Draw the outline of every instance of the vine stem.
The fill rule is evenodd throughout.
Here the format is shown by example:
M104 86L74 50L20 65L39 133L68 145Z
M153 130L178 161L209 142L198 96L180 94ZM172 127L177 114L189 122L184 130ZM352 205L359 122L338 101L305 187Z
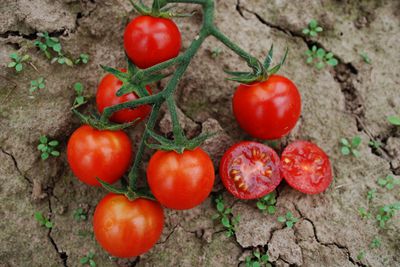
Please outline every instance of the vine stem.
M148 68L139 71L130 78L133 80L139 80L146 76L166 69L175 65L177 66L176 70L168 82L164 90L159 93L109 107L104 110L100 121L107 122L109 118L113 113L126 108L134 108L141 105L152 104L152 111L149 117L146 125L147 129L152 131L158 117L161 105L166 102L170 113L173 127L174 141L177 145L181 145L187 141L186 137L179 122L174 96L177 86L188 67L192 59L198 51L205 39L211 35L223 43L230 49L246 61L253 70L257 70L261 63L255 58L242 49L227 37L214 25L214 13L215 7L214 0L154 0L158 3L176 3L197 4L202 5L203 13L203 21L202 26L198 35L192 42L185 52L177 57ZM139 167L142 160L146 142L149 137L148 131L144 131L137 150L134 163L129 173L129 190L135 193Z

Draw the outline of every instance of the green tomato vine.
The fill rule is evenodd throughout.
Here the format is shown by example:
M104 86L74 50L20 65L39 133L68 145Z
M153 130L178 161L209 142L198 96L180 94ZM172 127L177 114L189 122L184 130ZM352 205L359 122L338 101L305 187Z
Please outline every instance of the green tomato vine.
M131 199L138 197L150 197L144 193L138 193L136 186L138 172L146 146L155 149L169 150L181 153L186 149L193 150L209 137L209 134L201 135L191 140L187 139L179 122L176 107L174 96L177 86L192 60L207 37L213 36L244 60L251 69L251 72L226 72L232 76L230 80L246 83L266 80L270 74L276 73L285 61L287 51L281 61L276 66L269 68L272 61L272 46L265 60L261 62L238 46L220 31L214 23L214 17L215 5L214 0L154 0L151 8L131 0L132 4L137 11L143 15L150 15L156 17L167 17L178 16L169 11L168 3L198 4L202 7L203 15L203 21L200 31L185 52L176 57L146 69L139 69L128 59L128 71L124 72L113 68L102 66L104 70L111 73L121 80L123 84L116 96L132 92L136 93L140 98L132 101L126 102L105 108L101 117L97 118L96 116L88 117L73 110L81 119L82 121L100 129L116 130L131 126L132 123L124 125L112 125L109 120L113 113L128 108L133 108L143 105L152 105L152 110L146 124L146 129L143 134L137 150L134 162L128 176L130 185L126 188L120 189L99 180L106 189L115 193L124 194ZM171 116L173 128L173 141L155 133L154 128L161 106L165 101ZM173 66L177 68L171 76L164 89L157 94L149 95L145 88L146 84L164 79L168 76L160 73ZM147 143L150 136L158 144Z

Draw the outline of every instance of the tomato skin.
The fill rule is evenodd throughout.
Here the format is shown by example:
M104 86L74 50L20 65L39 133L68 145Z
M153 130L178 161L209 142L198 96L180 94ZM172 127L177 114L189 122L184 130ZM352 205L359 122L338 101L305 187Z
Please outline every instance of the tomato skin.
M96 102L99 113L103 113L105 108L111 106L138 99L139 98L134 92L130 93L120 96L121 97L116 96L117 91L120 89L123 83L116 77L112 74L108 74L103 77L100 83L97 90L96 98ZM147 117L151 110L151 105L143 105L136 108L130 109L126 109L115 112L110 118L111 121L118 123L126 123L131 122L137 119L143 120ZM147 91L151 94L151 90L149 86L146 86ZM123 73L127 70L122 69Z
M176 57L179 53L181 46L181 34L177 26L172 20L165 18L159 18L148 16L138 16L131 21L126 27L124 35L124 48L129 58L140 68L144 69Z
M191 151L186 149L182 154L172 151L157 151L151 158L147 170L147 175L148 183L153 194L160 203L164 206L171 209L181 210L190 209L202 203L207 198L211 191L214 183L215 177L213 164L207 153L200 148L197 148Z
M288 79L282 76L276 75L271 75L266 81L247 85L241 84L237 89L234 95L232 104L234 114L241 128L254 137L268 140L281 138L289 133L293 129L301 114L301 97L295 85Z
M67 156L68 162L73 172L77 178L88 185L97 186L101 186L96 177L104 181L112 184L122 177L128 168L132 157L131 142L127 134L122 131L110 131L106 130L102 131L95 129L88 125L83 125L74 132L70 138L67 147Z
M256 199L262 197L275 190L282 180L280 173L280 161L279 157L275 151L269 147L261 143L246 141L235 144L226 151L221 160L219 171L221 179L224 185L229 192L236 197L242 199ZM245 189L240 187L241 184L245 185ZM234 179L239 178L238 181Z
M104 249L112 255L121 258L129 258L141 255L149 250L154 246L161 236L164 224L164 217L163 210L160 204L151 200L141 198L130 201L125 196L110 193L103 198L96 207L93 220L94 233L97 241Z
M329 158L323 150L313 143L305 141L295 141L287 146L281 156L281 169L283 177L290 186L299 191L308 194L316 194L324 192L330 185L333 179L331 164Z

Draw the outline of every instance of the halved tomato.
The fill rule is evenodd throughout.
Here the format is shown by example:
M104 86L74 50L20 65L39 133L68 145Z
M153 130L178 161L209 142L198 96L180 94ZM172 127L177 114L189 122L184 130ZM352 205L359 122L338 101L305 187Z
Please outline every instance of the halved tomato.
M329 186L333 179L332 170L329 158L323 150L313 143L305 141L295 141L287 146L284 151L281 158L281 165L282 175L288 184L295 189L307 194L317 194L326 190Z
M219 170L222 181L229 192L231 193L236 197L242 199L257 199L271 192L278 186L282 179L280 173L280 161L279 157L275 151L269 147L260 143L255 142L245 141L234 145L226 151L221 161Z

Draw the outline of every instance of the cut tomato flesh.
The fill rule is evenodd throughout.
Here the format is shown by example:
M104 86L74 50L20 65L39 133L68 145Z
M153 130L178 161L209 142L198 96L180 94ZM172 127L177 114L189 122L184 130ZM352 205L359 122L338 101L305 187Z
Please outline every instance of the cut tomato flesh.
M281 168L283 177L291 187L304 193L311 194L316 194L325 191L329 186L332 180L332 171L330 162L328 157L324 151L316 145L310 142L304 141L296 141L287 146L282 154L281 163L282 167Z
M225 186L234 196L243 199L252 199L259 198L273 191L279 184L281 180L279 167L280 161L276 152L267 146L256 142L241 142L231 147L223 156L220 167L220 175Z

